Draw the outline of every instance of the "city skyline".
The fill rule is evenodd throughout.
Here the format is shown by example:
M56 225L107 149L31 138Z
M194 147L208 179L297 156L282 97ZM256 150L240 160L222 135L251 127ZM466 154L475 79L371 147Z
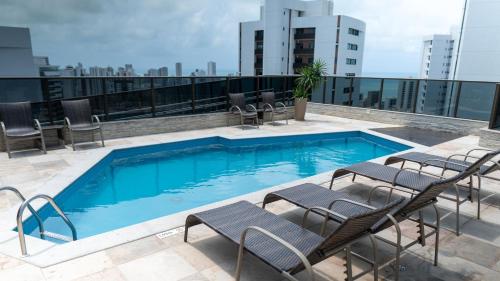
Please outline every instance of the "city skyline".
M32 31L34 56L49 56L53 64L63 67L68 64L73 65L80 61L85 65L114 66L130 63L134 65L138 73L146 73L149 68L166 66L173 70L175 62L181 61L186 74L202 67L208 61L216 61L218 66L218 74L238 71L238 22L258 19L260 1L241 0L231 1L194 1L187 4L173 1L130 3L125 5L112 1L101 2L97 1L63 1L58 4L58 9L53 9L39 1L3 1L0 13L0 25L29 27ZM448 0L437 3L429 1L400 1L388 0L381 2L357 0L353 1L335 1L334 14L347 14L367 22L367 35L363 73L386 72L409 73L418 73L420 43L424 35L448 32L451 26L459 24L463 5L462 1ZM449 11L445 15L441 14L442 9ZM112 17L108 11L114 11ZM226 13L220 14L221 9ZM422 21L423 14L426 20Z

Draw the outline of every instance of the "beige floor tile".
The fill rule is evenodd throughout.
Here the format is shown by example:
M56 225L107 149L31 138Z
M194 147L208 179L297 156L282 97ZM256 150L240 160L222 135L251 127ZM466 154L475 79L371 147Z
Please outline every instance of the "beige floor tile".
M131 281L160 280L173 280L171 281L179 280L188 276L197 273L196 269L180 256L172 250L166 250L161 252L134 260L118 266L119 269L126 280Z
M94 254L89 255L53 266L43 269L43 273L48 281L61 281L70 280L82 277L98 272L102 271L108 268L112 267L112 262L110 258L103 252L99 252Z
M0 270L0 280L4 281L41 281L46 280L40 268L27 264L22 265L18 266Z

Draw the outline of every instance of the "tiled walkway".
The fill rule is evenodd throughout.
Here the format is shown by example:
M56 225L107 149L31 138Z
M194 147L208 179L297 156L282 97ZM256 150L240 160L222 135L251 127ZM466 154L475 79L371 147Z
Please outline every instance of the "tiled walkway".
M217 235L205 226L196 226L189 231L189 244L182 241L183 233L181 228L161 237L154 235L45 268L40 268L17 259L0 254L0 281L33 280L232 280L237 252L236 246ZM440 200L440 208L444 217L442 222L444 226L440 239L439 267L432 267L433 241L429 238L425 247L415 246L402 257L401 280L498 280L500 274L500 187L498 183L487 181L484 185L484 191L481 222L475 219L475 204L465 203L462 209L463 215L461 219L463 234L458 237L449 231L454 225L453 205ZM90 148L74 152L69 149L52 150L48 155L39 155L35 152L21 155L12 160L7 160L5 153L0 153L0 185L12 185L20 188L27 196L35 194L47 182L69 168L78 164L102 148ZM388 126L381 124L308 114L308 122L293 122L288 126L263 126L258 130L253 129L225 128L149 136L107 141L109 148L148 143L155 143L175 138L196 137L212 134L235 136L247 136L363 129ZM283 280L280 275L258 260L248 255L244 259L243 280ZM339 256L330 258L314 267L318 280L344 280L343 258ZM478 139L472 135L440 144L429 149L434 153L447 154L465 151L476 146ZM341 189L356 195L364 196L370 182L360 179L353 183L348 178L335 183L335 189ZM270 205L268 210L282 215L295 222L300 222L302 211L286 203L278 202ZM0 215L20 203L10 195L0 194ZM410 223L403 223L403 230L406 237L415 238L417 227ZM387 266L381 270L382 277L391 280L394 268ZM383 260L388 260L393 250L382 245L380 251ZM368 241L362 241L353 249L362 252L367 250ZM372 275L367 275L362 280L373 280ZM394 233L389 229L384 235L390 236ZM425 217L432 221L433 217L430 213ZM0 249L5 242L0 240ZM383 200L382 193L378 199ZM312 229L317 229L317 223Z

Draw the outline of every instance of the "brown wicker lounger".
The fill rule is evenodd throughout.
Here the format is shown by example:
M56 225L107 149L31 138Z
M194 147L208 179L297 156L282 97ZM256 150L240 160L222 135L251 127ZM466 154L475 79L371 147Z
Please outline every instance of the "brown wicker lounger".
M231 241L239 245L239 252L235 279L239 281L242 265L242 259L244 250L252 254L279 272L286 278L292 280L297 280L293 275L305 269L308 273L310 280L314 280L313 265L344 250L346 254L348 280L352 280L374 269L374 277L377 278L376 242L369 232L370 228L402 201L396 201L378 209L373 208L369 209L363 214L352 217L348 217L323 208L316 208L343 219L343 223L334 231L323 237L283 218L258 207L246 201L241 201L233 204L188 216L186 220L184 241L187 241L188 229L193 225L204 224ZM359 239L368 235L374 246L374 260L371 268L355 276L352 275L350 245ZM305 213L304 221L306 221L308 212ZM325 217L326 222L329 217Z
M410 199L407 200L391 213L391 216L387 216L372 227L372 233L375 234L392 226L395 226L397 235L396 239L396 243L381 237L376 238L396 247L396 255L395 268L399 268L400 255L402 251L418 243L425 245L425 239L432 235L436 236L434 254L434 265L438 264L439 235L440 215L435 205L437 197L445 190L456 185L461 180L468 178L470 175L475 173L478 168L489 156L482 160L482 162L470 167L462 172L453 177L446 179L433 178L431 182L426 183L426 186L420 188L420 183L415 184L418 188L419 193ZM344 193L327 189L321 186L312 184L303 184L297 186L273 192L266 195L263 203L263 207L272 202L280 200L285 200L298 206L303 208L308 209L314 206L320 206L344 215L356 215L364 212L366 209L363 204L351 204L352 200L358 200ZM398 223L405 220L411 220L419 223L419 238L405 245L401 245L401 229ZM424 222L422 212L423 208L432 205L436 214L436 225ZM366 162L366 165L363 166L365 174L371 169L375 169L380 166L390 168L386 166ZM408 175L408 178L418 182L418 175ZM341 218L330 215L330 219L342 222ZM434 229L426 234L424 230L424 226ZM418 211L418 219L415 219L410 216ZM398 269L395 272L395 281L399 278ZM388 169L385 174L392 174L394 170ZM369 193L368 202L370 202L372 192ZM395 188L391 186L390 189ZM324 215L324 213L317 212Z
M388 165L401 162L401 168L403 168L406 162L411 162L419 164L422 166L431 166L443 169L442 170L442 176L446 170L447 171L461 172L473 164L481 158L471 154L477 151L489 152L493 152L497 155L500 155L500 150L495 151L487 149L473 149L464 154L454 154L447 157L438 156L430 154L418 152L410 152L390 157L386 160L385 165ZM479 171L478 176L495 180L500 181L500 178L490 176L488 175L494 172L500 170L500 158L496 161L490 160L487 164L482 165Z
M422 170L422 166L420 169L405 168L401 169L370 162L366 162L357 164L344 168L336 170L333 175L330 185L330 190L335 179L348 174L353 174L353 182L357 174L373 180L380 181L391 184L390 189L390 194L392 194L392 190L397 190L409 193L413 195L423 191L428 185L435 182L440 179L445 179L443 176L430 173ZM471 194L469 198L461 199L457 182L471 177L479 172L480 168L498 154L497 152L491 152L486 154L468 167L462 172L457 175L458 179L453 185L456 195L452 197L440 194L439 197L451 201L456 202L456 235L460 234L459 216L460 212L460 205L465 202L473 199ZM480 189L478 189L477 217L480 218ZM370 191L371 195L378 187L389 187L382 185L376 186Z

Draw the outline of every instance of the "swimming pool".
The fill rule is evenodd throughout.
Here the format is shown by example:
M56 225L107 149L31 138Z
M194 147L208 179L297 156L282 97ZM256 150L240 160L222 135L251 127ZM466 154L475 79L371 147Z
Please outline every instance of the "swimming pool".
M362 132L349 132L238 139L228 139L221 137L213 137L132 148L115 150L109 154L56 196L55 200L73 223L77 230L79 239L91 236L212 203L336 169L345 166L383 156L411 148L411 147ZM48 205L39 210L46 229L53 232L69 235L67 227ZM28 218L24 224L26 233L35 236L39 236L34 218Z

